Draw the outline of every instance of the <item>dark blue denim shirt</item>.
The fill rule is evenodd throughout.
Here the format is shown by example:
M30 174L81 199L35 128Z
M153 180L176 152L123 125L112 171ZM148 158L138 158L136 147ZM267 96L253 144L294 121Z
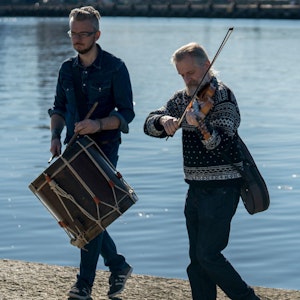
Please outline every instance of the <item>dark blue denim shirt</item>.
M98 105L90 118L93 119L103 118L114 115L120 119L120 129L103 131L90 136L98 143L120 140L121 132L128 133L128 125L133 119L135 115L133 108L132 89L129 74L126 65L122 60L103 50L98 44L98 56L91 66L84 68L80 62L79 56L68 59L61 66L59 72L53 109L49 109L49 115L58 114L64 118L67 129L65 143L67 143L74 134L74 124L80 120L76 102L72 73L72 68L79 68L82 81L82 89L87 102L87 109L89 110L97 100Z

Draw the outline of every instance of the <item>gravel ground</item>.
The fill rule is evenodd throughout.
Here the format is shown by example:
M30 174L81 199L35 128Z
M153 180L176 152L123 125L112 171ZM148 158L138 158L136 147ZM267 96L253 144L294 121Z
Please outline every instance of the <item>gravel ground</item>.
M66 294L76 278L77 269L73 267L68 267L56 266L38 263L31 263L22 261L6 260L4 259L0 261L0 300L25 300L59 300L68 299ZM131 274L133 275L128 279L125 290L114 300L135 300L139 299L146 300L178 300L191 299L191 295L188 281L184 280L164 278L144 275ZM258 287L254 287L256 293L260 296L261 300L300 300L300 291L287 290ZM93 290L93 300L100 300L107 299L108 283L109 272L98 270ZM218 290L218 300L224 300L228 299L222 291Z

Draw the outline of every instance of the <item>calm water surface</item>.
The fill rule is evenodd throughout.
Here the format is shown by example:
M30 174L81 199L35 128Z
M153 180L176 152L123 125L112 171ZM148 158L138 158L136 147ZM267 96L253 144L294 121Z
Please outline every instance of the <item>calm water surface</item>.
M122 58L128 66L131 76L134 94L136 117L131 126L129 135L124 136L118 168L139 196L139 202L110 226L109 231L116 241L119 251L125 254L137 274L146 274L187 279L185 269L188 263L188 244L183 214L184 200L187 185L183 182L180 133L167 140L157 140L144 135L142 125L147 114L164 103L183 83L170 63L170 57L175 49L187 42L196 41L205 45L211 57L215 54L228 28L234 26L234 31L215 65L223 81L233 89L238 100L242 117L240 132L250 149L268 185L271 198L271 208L263 213L250 216L241 203L232 225L231 241L224 253L250 285L295 289L300 289L300 173L299 98L300 62L298 53L300 42L300 21L229 20L120 18L104 17L102 21L102 34L100 42L103 48ZM0 252L1 257L63 265L77 266L79 261L79 250L69 244L69 239L39 201L28 189L28 184L45 170L49 156L49 120L46 110L52 105L58 69L62 61L74 54L67 36L68 22L66 18L43 19L35 18L0 18L0 101L1 105L0 146L1 163L0 216L1 231ZM97 267L104 269L102 259Z

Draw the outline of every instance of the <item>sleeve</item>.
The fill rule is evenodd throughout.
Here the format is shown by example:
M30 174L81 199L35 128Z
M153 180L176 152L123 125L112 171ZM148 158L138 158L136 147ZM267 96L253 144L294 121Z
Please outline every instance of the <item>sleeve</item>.
M166 105L150 113L147 117L144 123L144 133L150 136L159 138L163 138L167 136L167 134L164 129L162 125L160 125L159 120L162 116L169 116L174 117L179 119L184 111L185 107L184 105L179 106L178 104L180 101L180 92L177 92L166 104Z
M238 128L240 124L240 114L236 99L234 95L231 90L227 88L222 89L217 91L214 99L215 103L214 107L211 113L208 114L205 120L207 126L211 132L211 137L207 140L201 140L207 150L211 150L222 151L229 148L237 132Z
M144 133L147 135L154 137L163 138L167 136L163 126L161 124L160 126L159 119L163 116L167 114L163 113L164 109L164 107L162 107L161 110L154 111L149 114L146 119L144 123Z
M116 109L110 113L110 116L114 115L119 118L120 122L120 130L124 133L129 133L129 128L128 124L134 119L135 115L133 107L133 101L132 88L129 73L126 65L122 62L120 66L116 72L113 78L113 90Z
M53 107L48 110L48 113L50 117L55 114L57 114L64 118L65 119L66 108L65 101L66 97L65 96L64 90L62 87L62 78L61 74L62 70L62 66L59 71L58 79L57 81L56 88L56 92Z

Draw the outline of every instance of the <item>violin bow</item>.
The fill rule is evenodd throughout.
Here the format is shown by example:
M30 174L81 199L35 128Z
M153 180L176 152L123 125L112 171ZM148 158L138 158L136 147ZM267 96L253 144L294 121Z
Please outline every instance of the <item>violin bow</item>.
M178 126L180 126L186 114L188 109L193 102L197 95L206 76L216 60L220 53L224 47L232 32L234 28L235 27L230 27L227 32L214 57L212 61L204 74L192 96L192 98L190 102L185 109L185 110L182 115L178 121ZM169 135L167 138L168 139Z

